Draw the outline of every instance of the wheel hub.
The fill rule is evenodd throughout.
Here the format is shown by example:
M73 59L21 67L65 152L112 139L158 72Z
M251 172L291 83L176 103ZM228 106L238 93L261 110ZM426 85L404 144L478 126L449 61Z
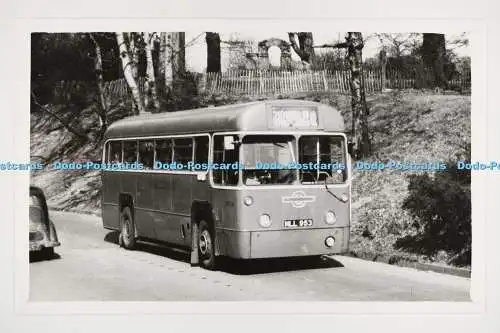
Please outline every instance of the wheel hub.
M124 218L124 221L123 226L124 226L123 230L124 236L128 238L130 234L130 222L128 218Z
M210 252L211 244L210 236L206 230L200 234L199 241L199 247L200 251L203 256L210 256Z

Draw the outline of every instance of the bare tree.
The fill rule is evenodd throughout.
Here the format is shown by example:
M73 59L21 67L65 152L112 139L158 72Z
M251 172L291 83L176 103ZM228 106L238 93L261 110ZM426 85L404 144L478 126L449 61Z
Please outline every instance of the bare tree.
M159 109L159 100L158 100L156 83L154 67L153 60L153 48L155 33L149 33L143 32L142 35L144 41L145 49L147 64L146 73L145 102L145 106L149 108Z
M373 35L379 39L379 40L382 45L382 47L391 57L399 58L404 55L412 53L419 44L419 38L420 34L416 33L377 33Z
M364 40L361 32L348 32L345 37L345 42L340 42L332 44L326 44L314 47L346 48L348 51L348 57L351 73L351 97L352 119L352 136L354 139L356 150L356 158L360 158L367 157L371 151L371 147L367 117L368 115L364 85L362 59L362 50L364 46Z
M293 50L300 58L303 63L305 69L311 69L312 62L314 55L314 48L313 37L312 32L289 32L288 34L290 43ZM296 34L298 37L298 44L295 38Z
M129 87L131 92L136 109L136 113L141 114L146 112L136 80L133 71L131 58L129 52L129 48L125 42L128 38L127 33L115 33L120 55L122 61L122 65L124 76Z
M89 37L93 41L95 49L95 59L94 57L96 79L98 92L98 96L100 108L98 108L98 113L100 125L100 131L101 135L104 133L107 127L107 121L108 105L105 97L104 88L103 70L102 63L102 58L101 49L98 43L94 37L92 33L88 33Z
M452 51L456 49L456 48L465 47L469 45L469 38L467 37L467 33L461 33L460 36L457 36L446 40L446 47L447 51Z

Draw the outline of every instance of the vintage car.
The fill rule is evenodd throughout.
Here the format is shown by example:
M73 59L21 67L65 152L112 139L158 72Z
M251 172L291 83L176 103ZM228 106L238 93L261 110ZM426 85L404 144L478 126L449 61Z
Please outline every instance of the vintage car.
M30 254L35 251L51 257L54 253L54 247L59 246L60 245L54 224L52 222L49 218L48 209L45 196L43 192L40 188L34 186L30 186L30 193L29 216L30 221L29 226L29 248Z

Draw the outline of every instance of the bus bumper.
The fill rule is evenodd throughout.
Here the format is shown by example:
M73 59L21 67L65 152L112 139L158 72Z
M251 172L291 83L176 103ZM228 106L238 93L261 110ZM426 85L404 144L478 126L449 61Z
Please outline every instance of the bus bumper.
M315 255L347 253L349 244L349 226L336 228L322 229L292 230L254 231L219 231L217 235L218 239L219 254L234 258L246 259L257 258L289 257ZM327 237L333 237L335 241L333 247L328 247L325 242Z

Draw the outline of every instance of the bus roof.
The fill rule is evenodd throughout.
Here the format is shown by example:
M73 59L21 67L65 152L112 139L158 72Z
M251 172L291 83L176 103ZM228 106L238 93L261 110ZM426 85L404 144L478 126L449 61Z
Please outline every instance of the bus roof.
M344 132L343 118L338 110L330 106L310 101L283 99L281 100L269 100L238 104L181 111L150 114L125 118L111 124L105 134L105 139L116 138L141 137L167 135L238 131L293 131L316 130L332 132ZM317 110L317 126L305 128L282 127L277 128L270 125L272 119L271 110L280 110L286 112L290 110Z

